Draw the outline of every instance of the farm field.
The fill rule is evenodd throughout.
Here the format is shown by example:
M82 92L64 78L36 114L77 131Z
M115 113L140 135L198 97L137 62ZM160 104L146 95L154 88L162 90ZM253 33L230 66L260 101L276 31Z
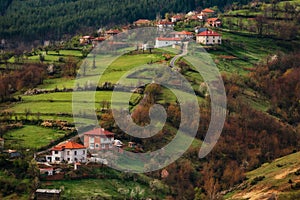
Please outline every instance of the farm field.
M38 149L44 146L47 146L49 143L58 139L65 136L65 132L42 127L38 126L29 125L25 125L24 127L7 132L4 136L6 142L5 144L7 147L21 149L25 148L29 148Z
M17 114L20 113L25 113L26 110L32 113L49 114L67 113L70 114L72 113L72 92L58 92L52 93L43 94L28 96L22 96L23 102L15 103L11 108L7 109ZM112 91L98 91L94 92L90 91L84 91L80 92L76 92L76 95L79 99L74 100L82 103L76 105L81 105L83 110L89 106L95 106L96 109L100 109L103 101L110 101L111 99ZM93 96L95 93L95 102L92 101L92 99L88 99L87 96ZM135 93L131 95L133 99L139 96L141 96ZM124 92L116 92L121 96L127 94Z

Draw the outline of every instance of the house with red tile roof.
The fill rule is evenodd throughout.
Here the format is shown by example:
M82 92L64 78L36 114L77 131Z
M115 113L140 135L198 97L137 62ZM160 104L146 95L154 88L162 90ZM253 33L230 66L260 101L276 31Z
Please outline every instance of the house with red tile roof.
M96 151L103 150L110 150L113 148L114 138L114 133L112 133L102 128L97 128L95 129L94 129L84 133L84 146L88 148L90 150L98 150Z
M133 21L133 25L138 26L149 26L151 23L151 21L147 19L140 19L138 20L134 22Z
M68 141L64 143L62 143L52 148L51 149L51 155L46 156L46 160L51 163L57 163L66 162L70 163L81 162L86 162L87 152L87 151L86 147L82 145L72 141Z
M118 34L122 32L116 29L113 30L111 29L107 31L105 31L105 33L108 37L109 36L117 35Z
M80 44L87 44L91 43L91 42L94 38L95 37L91 36L85 35L87 36L82 36L80 39Z
M193 33L188 31L182 30L184 31L178 32L173 32L169 34L174 35L174 37L179 38L185 39L189 39L193 37Z
M214 13L214 10L208 9L210 8L206 8L200 12L205 13Z
M166 37L158 37L157 39L156 37L155 48L167 47L168 46L178 45L182 43L181 40L182 40L181 38L171 37L172 38Z
M204 31L196 35L196 42L199 43L206 45L208 45L221 44L222 40L222 36L218 33L214 31L210 30L206 30L208 31Z
M208 18L207 20L207 24L212 27L220 27L222 24L221 20L218 18Z
M215 11L208 8L206 8L200 12L201 13L197 15L199 16L197 16L200 20L204 20L208 18L208 17L212 17L215 13Z
M174 27L174 23L166 20L161 20L163 21L159 21L157 24L158 29L161 30L167 30L165 29L172 30Z
M175 23L179 21L182 21L184 19L184 15L182 14L177 14L171 17L171 22Z

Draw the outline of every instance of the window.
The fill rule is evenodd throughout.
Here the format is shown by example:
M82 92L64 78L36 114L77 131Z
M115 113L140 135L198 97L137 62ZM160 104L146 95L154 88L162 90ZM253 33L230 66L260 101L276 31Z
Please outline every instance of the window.
M58 151L55 151L55 154L58 154Z
M55 161L60 161L60 158L59 157L55 157Z
M67 155L70 155L70 151L67 151Z
M105 144L101 144L101 148L104 149L105 148Z
M92 149L94 149L95 145L94 147L94 143L90 143L89 147Z
M109 144L109 148L113 147L112 146L112 144Z
M74 151L74 155L77 155L77 151Z
M67 158L68 161L70 161L70 158Z
M99 148L99 144L96 144L95 147L98 148Z
M83 150L83 154L85 154L85 150Z

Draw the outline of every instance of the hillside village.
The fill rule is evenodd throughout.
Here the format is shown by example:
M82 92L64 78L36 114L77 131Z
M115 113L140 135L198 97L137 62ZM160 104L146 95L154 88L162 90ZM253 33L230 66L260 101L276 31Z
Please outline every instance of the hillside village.
M164 20L159 17L155 20L141 18L128 25L99 29L94 33L76 36L69 41L52 42L45 40L44 45L30 51L14 55L10 53L3 57L3 71L12 71L25 64L31 67L29 73L19 70L17 78L7 75L3 75L3 84L9 82L8 90L0 84L2 107L4 111L0 113L1 121L10 125L0 127L0 165L6 166L4 172L0 171L0 182L8 191L4 196L16 195L15 200L23 195L25 199L49 199L88 198L92 189L94 194L91 198L118 199L182 199L192 195L195 200L206 199L227 199L251 198L251 192L247 193L242 188L252 188L258 197L274 198L283 193L288 196L291 191L298 194L298 165L287 173L281 180L286 188L276 188L270 192L258 191L261 184L272 179L273 174L265 176L251 172L265 162L282 170L286 163L276 161L276 165L271 163L275 158L299 151L297 131L299 131L298 118L285 113L287 104L280 102L289 99L292 103L290 110L299 108L294 96L285 95L286 92L298 87L296 61L297 54L286 55L280 52L288 52L289 48L297 48L297 37L287 33L286 42L279 33L273 30L282 28L278 25L271 28L268 21L260 27L257 23L258 17L245 15L240 18L244 11L235 10L231 17L229 13L223 14L214 8L205 8L198 11L166 14ZM133 94L130 101L130 107L133 111L132 117L139 123L144 116L145 110L137 104L153 100L164 105L172 116L168 118L167 125L153 140L145 141L134 139L123 134L116 125L112 117L110 103L111 93L117 83L116 79L120 73L137 65L144 64L161 63L168 67L176 67L191 83L201 103L202 120L199 124L206 128L209 121L210 111L205 102L209 100L207 86L188 62L169 51L162 51L163 46L182 50L183 44L188 41L192 41L207 50L222 73L228 95L228 121L225 125L224 134L211 157L212 162L204 163L208 160L198 160L196 154L203 141L205 128L201 129L184 157L167 167L149 174L135 174L118 172L109 168L110 164L109 158L102 158L104 153L122 154L124 150L137 153L152 151L170 141L180 120L180 110L177 106L177 100L164 89L154 86L141 87L129 86L130 90ZM99 62L96 55L88 55L95 47L113 39L117 35L139 27L155 27L160 34L155 40L154 44L143 44L134 51L112 63L112 69L98 85L89 80L74 87L74 80L77 74L84 79L93 76L89 74ZM97 100L95 109L101 128L87 128L78 136L70 108L73 90L84 93L96 89ZM83 72L76 69L87 58L92 66ZM288 87L280 88L273 78L280 75L280 81L289 82ZM7 181L12 173L8 167L22 175L14 177L14 181ZM277 71L273 71L276 67L285 65L293 67ZM22 77L32 84L22 88ZM147 89L153 92L146 95L149 99L142 100ZM132 77L143 77L145 72L141 71ZM275 98L269 98L270 91L274 91ZM238 138L237 145L228 142ZM270 69L275 77L267 77ZM170 79L170 83L181 85L174 80ZM14 80L15 84L10 83L7 79ZM38 67L29 65L36 62ZM274 20L266 15L265 19ZM38 70L41 65L45 70ZM267 121L261 126L260 121ZM25 181L17 183L21 178ZM72 183L78 188L73 189ZM246 118L249 113L251 119ZM41 133L45 135L36 137ZM250 137L245 138L244 133ZM195 160L193 164L189 159Z
M139 19L135 21L132 25L124 26L121 30L117 29L112 29L105 31L101 29L98 30L98 37L88 36L88 35L80 37L80 44L88 44L92 43L94 46L99 43L115 35L132 28L151 27L157 27L157 29L161 34L163 36L156 38L154 47L159 48L167 46L178 45L185 40L194 39L198 43L204 45L217 45L222 43L222 35L213 30L222 26L221 20L217 17L217 13L215 11L208 8L204 8L201 12L192 11L185 14L180 13L170 16L166 19L151 20L147 19ZM194 31L192 32L186 30L178 31L174 31L174 29L179 22L187 23L188 22L196 22L197 26L194 27ZM167 31L171 32L164 38L164 32L168 32Z

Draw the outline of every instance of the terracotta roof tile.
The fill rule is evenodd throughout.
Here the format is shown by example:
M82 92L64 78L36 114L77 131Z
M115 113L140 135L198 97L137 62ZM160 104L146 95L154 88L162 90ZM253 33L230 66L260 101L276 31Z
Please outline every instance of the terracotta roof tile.
M108 131L101 128L98 128L94 129L84 133L84 135L91 135L100 136L98 135L112 136L115 134L113 133Z
M82 145L72 141L68 141L68 142L58 145L52 148L51 150L56 150L60 151L64 149L84 149L86 148Z
M222 36L220 34L214 31L208 30L209 31L204 31L196 35L199 36Z
M202 12L207 13L213 13L214 11L208 8L204 8L206 9L202 10Z

